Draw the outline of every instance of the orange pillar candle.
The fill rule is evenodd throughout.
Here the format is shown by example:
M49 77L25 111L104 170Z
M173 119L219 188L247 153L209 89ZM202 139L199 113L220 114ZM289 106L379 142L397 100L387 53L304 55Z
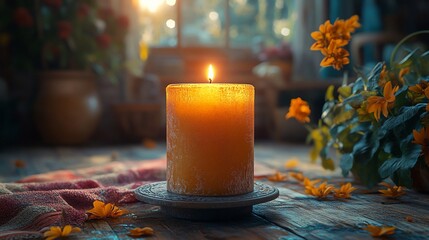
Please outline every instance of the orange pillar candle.
M228 196L253 192L254 156L254 86L246 84L221 84L207 83L205 84L171 84L166 88L167 120L167 190L174 193L186 195L211 196Z

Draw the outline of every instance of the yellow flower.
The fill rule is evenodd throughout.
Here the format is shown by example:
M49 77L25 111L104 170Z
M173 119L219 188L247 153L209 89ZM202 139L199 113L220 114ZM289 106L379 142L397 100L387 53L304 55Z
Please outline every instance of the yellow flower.
M305 178L303 174L298 172L292 172L288 174L295 179L300 182L303 182Z
M44 236L46 240L50 240L60 238L69 236L71 233L80 232L81 232L81 229L77 227L72 227L71 225L67 225L63 227L55 226L50 227L50 229L44 232Z
M412 143L414 143L422 146L422 152L424 156L426 164L429 166L429 128L422 128L418 131L413 129L413 133L414 139Z
M385 87L384 86L387 82L388 76L389 74L387 70L386 69L386 65L383 65L382 71L380 73L378 85L381 87Z
M355 191L356 189L357 188L353 187L351 183L345 183L347 184L343 184L339 189L333 189L334 193L334 197L337 198L342 198L347 199L351 197L351 192Z
M320 179L310 180L309 178L305 177L303 180L303 185L306 187L313 187L314 185L315 184L321 181Z
M322 61L320 65L323 67L332 66L335 70L340 70L344 65L349 64L350 61L348 57L350 53L342 47L346 46L349 42L351 38L351 33L355 31L360 25L358 16L355 15L350 18L346 20L337 20L332 24L328 21L327 21L319 26L319 31L312 32L311 36L316 42L311 46L310 50L320 50L325 57Z
M311 112L311 110L307 102L298 97L299 98L292 99L291 101L291 105L285 119L294 118L303 123L307 122L311 122L309 116Z
M328 46L331 39L329 37L332 31L332 27L333 27L329 20L327 20L327 21L319 26L319 31L315 31L311 33L311 37L316 41L311 47L310 49L313 50L321 50L327 47Z
M296 168L299 164L299 160L297 158L294 158L287 160L284 165L284 167L289 169L292 168Z
M90 214L89 219L95 219L116 218L126 213L126 211L120 209L116 206L114 204L108 203L107 204L101 201L97 200L96 199L93 203L93 208L86 212Z
M383 182L379 184L388 188L385 190L379 190L380 194L381 192L383 196L390 198L398 198L403 195L405 194L405 192L403 188L401 186L391 185L385 182Z
M351 33L355 31L356 29L361 27L361 24L359 22L359 16L357 15L353 15L353 16L346 20L345 23L345 29L346 31Z
M419 95L425 95L425 91L427 88L429 84L427 83L429 82L424 81L420 81L418 84L411 86L407 89L410 91L416 93Z
M154 234L154 230L152 228L148 227L141 228L137 227L137 228L132 229L128 235L134 237L146 236L150 236Z
M410 72L410 68L408 67L404 68L402 68L399 73L399 78L403 85L404 82L404 78L403 80L404 75L408 74Z
M333 186L332 185L328 185L327 182L322 182L318 187L310 186L306 186L306 193L313 196L317 197L319 199L324 199L332 192L333 188Z
M322 54L326 57L321 61L320 66L325 67L332 66L334 69L339 70L345 65L349 64L350 62L349 58L347 57L350 55L348 51L342 48L337 46L337 42L335 41L331 41L328 47L323 49L321 49Z
M347 45L351 37L351 33L361 26L359 22L359 16L355 15L344 21L340 19L331 24L329 20L319 26L319 31L315 31L311 33L311 37L317 41L309 48L312 50L321 50L328 47L331 41L335 41L337 46L340 47Z
M274 175L268 177L268 180L275 182L283 181L287 179L287 175L285 174L283 174L277 171Z
M390 235L394 234L396 228L391 226L382 226L382 227L371 225L367 225L367 227L362 229L369 231L367 232L370 232L371 236L375 237L379 237L383 236Z
M394 103L395 99L395 95L394 94L398 91L399 87L400 86L395 86L393 89L391 82L387 82L384 87L383 93L383 97L379 96L370 96L367 100L367 109L368 113L374 113L374 116L377 121L379 121L381 113L386 117L388 116L388 109L392 107Z

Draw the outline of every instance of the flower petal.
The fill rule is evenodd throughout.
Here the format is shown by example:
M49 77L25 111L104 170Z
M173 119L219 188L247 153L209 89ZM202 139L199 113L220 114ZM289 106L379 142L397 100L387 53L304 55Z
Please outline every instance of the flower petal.
M66 225L63 229L61 235L62 236L67 236L71 233L72 229L72 226L70 225Z

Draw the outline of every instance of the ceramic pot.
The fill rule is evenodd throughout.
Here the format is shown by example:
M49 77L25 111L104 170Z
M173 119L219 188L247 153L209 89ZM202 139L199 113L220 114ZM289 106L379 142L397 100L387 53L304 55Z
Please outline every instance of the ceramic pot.
M85 143L92 135L98 124L101 112L101 106L96 87L94 76L88 72L80 71L47 71L39 74L40 86L38 94L35 103L35 111L34 113L36 126L42 138L46 143L58 145L72 145Z

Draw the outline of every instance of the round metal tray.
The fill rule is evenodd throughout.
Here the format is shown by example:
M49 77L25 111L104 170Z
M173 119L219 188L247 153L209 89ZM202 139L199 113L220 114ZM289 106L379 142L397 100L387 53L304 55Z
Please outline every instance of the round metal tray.
M254 183L254 191L246 194L231 196L191 196L172 193L167 191L166 182L162 181L145 185L140 187L135 190L135 195L138 200L155 205L161 206L161 211L168 215L173 217L194 220L212 221L215 220L224 220L241 218L250 215L252 211L253 205L273 200L279 196L279 191L275 187L257 182Z

